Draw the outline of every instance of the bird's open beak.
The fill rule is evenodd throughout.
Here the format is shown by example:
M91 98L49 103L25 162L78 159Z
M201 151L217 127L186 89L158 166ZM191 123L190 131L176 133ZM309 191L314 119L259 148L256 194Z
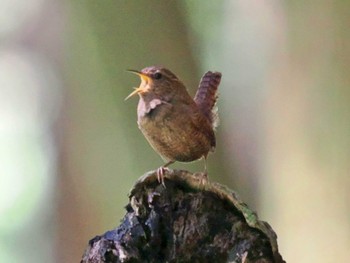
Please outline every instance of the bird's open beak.
M146 92L148 88L146 87L149 85L144 85L150 82L151 78L145 74L139 71L135 70L127 70L127 72L131 72L131 73L139 75L142 81L139 87L133 89L135 90L124 99L126 100L135 95L141 93Z

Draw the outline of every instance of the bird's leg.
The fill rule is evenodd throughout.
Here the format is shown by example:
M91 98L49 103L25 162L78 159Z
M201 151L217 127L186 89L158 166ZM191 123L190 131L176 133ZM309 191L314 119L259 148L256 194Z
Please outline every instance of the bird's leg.
M199 185L203 187L208 183L208 179L207 166L207 156L203 156L204 162L204 170L203 172L195 173L197 178L198 178L199 182Z
M200 182L203 186L204 185L207 183L208 183L208 179L207 164L207 156L204 156L204 171Z
M167 166L168 166L175 162L176 161L170 161L168 162L164 165L157 169L157 176L158 182L162 184L165 188L164 178L164 174L167 169L168 169Z

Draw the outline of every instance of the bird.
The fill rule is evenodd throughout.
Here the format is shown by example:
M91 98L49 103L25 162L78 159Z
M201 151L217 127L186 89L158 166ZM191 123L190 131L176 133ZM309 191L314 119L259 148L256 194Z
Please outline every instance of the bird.
M200 159L204 159L204 172L203 174L207 181L207 167L206 162L209 152L214 152L216 145L215 130L218 124L218 115L216 103L218 98L218 89L221 79L221 73L209 71L204 74L200 81L199 86L194 98L191 97L182 81L172 72L167 68L160 66L152 66L139 70L126 70L137 75L141 78L141 82L138 88L134 88L134 91L125 98L126 100L135 95L139 95L139 100L137 108L137 120L138 126L144 136L152 147L162 158L166 163L157 169L157 180L165 186L164 179L164 175L169 165L175 162L191 162Z

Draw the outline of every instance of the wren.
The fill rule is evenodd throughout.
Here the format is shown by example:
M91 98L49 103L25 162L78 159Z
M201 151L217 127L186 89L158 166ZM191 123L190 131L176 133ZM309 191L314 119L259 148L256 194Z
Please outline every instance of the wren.
M204 158L205 162L204 174L207 178L206 158L209 152L215 151L216 141L214 131L218 123L218 117L216 103L218 97L217 90L221 80L221 73L208 71L201 79L198 89L194 98L190 96L184 84L178 79L176 75L166 68L155 66L150 66L139 71L133 70L127 70L140 76L141 80L140 86L133 91L125 100L137 94L139 95L139 101L137 109L137 122L140 129L152 147L167 163L159 168L157 172L158 181L164 185L164 174L166 167L176 161L183 162L189 162Z

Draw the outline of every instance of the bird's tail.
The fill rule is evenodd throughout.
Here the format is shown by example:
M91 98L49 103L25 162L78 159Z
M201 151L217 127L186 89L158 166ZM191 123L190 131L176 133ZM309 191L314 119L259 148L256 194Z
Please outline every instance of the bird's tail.
M194 100L202 112L209 120L213 127L213 129L217 127L219 123L219 119L218 114L216 103L218 97L217 90L221 80L221 73L208 71L208 72L204 74L200 82L199 87L194 98Z

